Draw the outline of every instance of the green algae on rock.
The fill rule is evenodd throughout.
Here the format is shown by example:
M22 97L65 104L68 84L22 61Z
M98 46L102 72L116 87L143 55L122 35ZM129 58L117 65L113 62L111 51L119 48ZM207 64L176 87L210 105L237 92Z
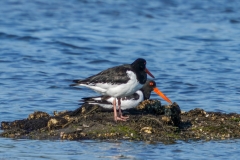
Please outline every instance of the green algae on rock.
M70 140L93 139L118 140L131 140L140 141L163 142L168 143L177 140L190 140L199 139L208 140L215 139L238 138L240 137L240 115L235 113L227 114L216 112L207 112L201 109L195 109L188 112L182 112L176 102L171 105L161 105L160 100L145 100L139 104L136 108L124 111L124 114L129 115L129 120L125 122L117 122L113 121L112 110L107 110L95 105L84 104L80 107L73 111L54 112L53 117L44 112L38 111L29 115L27 119L20 120L16 120L12 122L1 122L1 127L4 131L0 135L4 137L19 138L42 139L65 139Z

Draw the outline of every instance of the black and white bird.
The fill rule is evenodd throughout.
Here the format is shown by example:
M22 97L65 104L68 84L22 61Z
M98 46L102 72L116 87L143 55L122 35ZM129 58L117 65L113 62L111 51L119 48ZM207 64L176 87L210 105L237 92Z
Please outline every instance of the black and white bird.
M172 104L171 100L160 91L156 86L156 85L155 81L151 80L147 80L143 87L135 92L135 93L129 96L123 97L120 99L121 103L121 109L124 110L134 108L141 102L145 100L150 98L151 92L153 91L161 97L167 102ZM112 109L114 97L108 96L98 96L94 97L86 97L82 98L81 102L91 104L98 105L106 109Z
M126 64L110 68L103 71L95 75L94 75L82 80L74 80L72 81L76 84L72 84L69 86L84 86L90 88L99 93L102 95L109 96L113 97L112 104L113 104L114 116L114 120L117 121L117 120L126 121L127 117L122 116L121 107L121 103L120 98L125 97L133 94L143 86L147 80L147 74L154 78L154 76L150 73L146 67L146 60L141 58L137 58L132 64ZM119 116L117 115L116 106L118 100L119 114Z

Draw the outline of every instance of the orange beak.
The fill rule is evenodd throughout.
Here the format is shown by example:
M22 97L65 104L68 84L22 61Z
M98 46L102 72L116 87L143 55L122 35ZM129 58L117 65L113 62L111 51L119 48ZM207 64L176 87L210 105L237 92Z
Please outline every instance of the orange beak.
M156 87L152 90L166 101L171 104L172 104L171 100L166 96L157 88Z
M150 72L147 68L145 68L145 72L150 76L153 78L155 78Z

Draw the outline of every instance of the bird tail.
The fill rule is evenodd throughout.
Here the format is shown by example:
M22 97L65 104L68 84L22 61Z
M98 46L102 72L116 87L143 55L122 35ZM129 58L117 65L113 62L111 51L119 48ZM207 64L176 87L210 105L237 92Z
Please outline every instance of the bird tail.
M69 85L72 86L77 86L81 84L78 84L82 81L80 80L73 80L74 83Z

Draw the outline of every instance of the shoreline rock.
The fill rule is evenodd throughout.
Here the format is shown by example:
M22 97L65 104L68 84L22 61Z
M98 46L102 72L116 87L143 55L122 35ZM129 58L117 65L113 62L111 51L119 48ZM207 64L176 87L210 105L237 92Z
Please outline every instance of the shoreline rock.
M80 107L73 111L54 112L53 116L41 111L37 111L29 115L28 118L11 122L1 122L1 128L3 131L0 136L4 137L15 138L42 139L57 140L55 139L70 140L96 139L101 140L127 140L140 141L163 142L165 143L174 142L178 140L219 140L233 138L240 138L240 115L236 113L231 113L227 114L218 112L207 112L201 109L196 108L187 112L181 112L180 107L175 103L172 105L161 105L160 100L146 100L139 104L136 109L127 110L123 113L130 116L129 120L125 122L115 122L113 119L113 115L112 110L107 110L95 105L84 104Z

